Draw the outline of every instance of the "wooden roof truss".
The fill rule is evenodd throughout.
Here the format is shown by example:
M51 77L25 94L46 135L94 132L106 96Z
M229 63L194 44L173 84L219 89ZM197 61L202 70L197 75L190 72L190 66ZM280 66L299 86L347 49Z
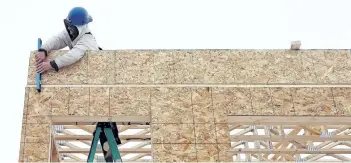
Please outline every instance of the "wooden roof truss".
M95 128L95 125L53 125L54 133L54 144L59 154L59 158L61 162L86 162L88 155ZM147 162L151 161L151 142L150 125L118 125L119 133L122 143L119 147L123 161L138 161ZM97 152L95 156L95 161L103 160L103 156L100 143L99 142Z
M271 161L308 162L316 161L339 162L343 161L350 162L351 160L351 125L290 125L236 125L229 125L230 130L231 148L230 152L233 157L233 161L250 161L273 162Z

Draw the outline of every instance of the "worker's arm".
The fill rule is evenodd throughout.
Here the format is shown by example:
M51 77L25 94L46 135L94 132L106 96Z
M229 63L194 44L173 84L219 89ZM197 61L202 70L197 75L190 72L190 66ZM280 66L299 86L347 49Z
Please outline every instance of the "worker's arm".
M59 71L60 68L68 66L76 62L81 59L84 55L85 51L89 49L88 48L85 44L83 40L84 39L82 39L77 42L77 43L72 49L65 54L61 56L56 57L55 59L50 62L51 66L56 70L54 71Z
M62 31L48 39L45 43L45 45L44 43L38 51L45 52L46 57L52 50L59 50L63 48L67 47L67 43L65 41L65 30L62 30Z

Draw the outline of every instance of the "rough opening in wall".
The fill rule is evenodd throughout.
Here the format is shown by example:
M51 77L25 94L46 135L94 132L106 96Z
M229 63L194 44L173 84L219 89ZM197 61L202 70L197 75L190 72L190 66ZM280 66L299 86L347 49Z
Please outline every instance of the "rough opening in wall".
M52 128L52 139L51 162L86 162L88 157L93 138L93 134L96 128L96 125L73 125L53 125ZM118 125L117 126L120 140L122 144L118 144L118 149L122 158L122 162L152 162L152 157L151 153L152 147L151 140L150 125ZM94 162L105 162L100 141L98 141L98 145L96 149L96 153L94 158Z
M231 142L230 152L230 158L232 161L243 162L300 162L351 162L351 125L347 124L343 125L328 125L324 124L318 125L312 124L314 125L280 125L274 124L270 125L266 124L262 125L256 125L250 124L242 125L235 123L237 124L228 124L230 138Z

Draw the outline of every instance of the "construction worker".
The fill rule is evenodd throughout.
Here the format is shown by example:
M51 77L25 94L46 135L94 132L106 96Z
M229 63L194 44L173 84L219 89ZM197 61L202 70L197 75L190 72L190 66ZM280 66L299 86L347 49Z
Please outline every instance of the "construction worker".
M81 7L73 7L69 12L67 17L64 21L65 29L60 32L56 35L50 38L46 43L42 45L41 49L38 50L36 57L36 64L37 72L43 73L49 70L54 70L58 72L60 68L69 66L81 59L84 55L85 51L90 50L101 50L96 41L94 37L90 32L87 24L93 21L92 17L90 16L85 8ZM68 46L70 50L66 53L51 60L47 57L50 52L54 50L59 50L66 47Z

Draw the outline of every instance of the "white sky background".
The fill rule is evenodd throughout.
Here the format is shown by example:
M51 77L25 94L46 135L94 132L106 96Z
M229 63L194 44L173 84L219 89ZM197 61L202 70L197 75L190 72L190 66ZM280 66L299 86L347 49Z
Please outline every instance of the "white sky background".
M90 26L101 47L107 49L145 48L149 49L156 48L161 49L192 48L235 48L266 49L289 48L290 41L297 39L302 40L302 48L349 49L351 44L351 0L345 0L211 0L127 0L123 1L113 0L49 0L9 0L0 2L0 24L1 40L0 79L1 95L0 99L1 123L0 137L2 142L0 149L0 162L9 161L13 162L17 161L20 142L21 125L29 55L31 51L37 49L37 38L41 37L44 42L51 36L64 28L63 21L70 9L75 6L82 6L87 8L94 20Z

